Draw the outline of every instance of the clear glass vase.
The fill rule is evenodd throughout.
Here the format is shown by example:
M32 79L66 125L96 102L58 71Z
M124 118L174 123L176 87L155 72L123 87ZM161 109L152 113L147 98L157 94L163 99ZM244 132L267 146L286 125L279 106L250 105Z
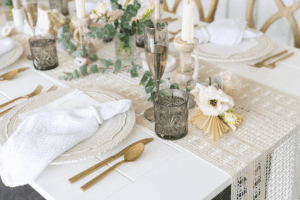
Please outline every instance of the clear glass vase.
M126 44L126 43L118 39L120 38L116 37L115 37L114 41L115 47L116 57L121 60L123 64L126 63L131 63L131 61L135 61L136 59L136 45L135 36L130 36L129 43Z

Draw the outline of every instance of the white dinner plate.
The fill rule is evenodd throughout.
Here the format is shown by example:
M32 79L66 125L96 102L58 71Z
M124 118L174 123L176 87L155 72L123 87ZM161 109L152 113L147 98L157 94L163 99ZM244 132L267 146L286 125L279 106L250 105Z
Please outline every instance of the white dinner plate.
M23 48L21 44L18 42L14 40L14 45L13 49L8 52L7 52L0 56L0 69L7 67L12 64L19 59L23 52Z
M105 123L100 126L98 131L94 135L71 148L55 159L51 164L61 164L72 163L91 158L101 154L115 147L129 135L135 123L135 113L132 106L127 112L119 114L110 119L105 121ZM66 89L42 94L32 98L18 105L8 113L5 116L1 122L0 127L0 142L2 146L7 140L17 129L20 123L22 122L18 115L29 111L47 104L65 95L74 90L75 89ZM124 99L123 97L114 93L104 90L99 89L96 91L83 91L88 95L100 103Z
M253 38L250 40L248 40L248 42L252 40L252 41L256 43L256 45L249 49L245 51L240 51L235 54L228 57L226 57L214 54L211 52L206 52L200 49L201 43L198 47L198 55L199 59L210 61L223 62L240 62L252 60L263 57L264 56L270 53L274 48L275 44L273 40L266 35L264 33L261 37ZM228 51L232 51L232 46L228 46ZM224 51L225 46L223 45L222 47Z

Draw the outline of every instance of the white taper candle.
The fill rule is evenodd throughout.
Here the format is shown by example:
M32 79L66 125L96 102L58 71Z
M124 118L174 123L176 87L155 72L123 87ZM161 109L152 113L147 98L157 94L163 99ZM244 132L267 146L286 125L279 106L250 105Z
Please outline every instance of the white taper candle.
M14 9L20 9L21 7L20 1L18 0L14 0L12 1Z
M155 22L160 19L160 0L156 0L154 1L155 3L155 13L154 18L155 16Z
M78 18L86 18L85 7L85 0L75 0L76 6L77 19Z
M186 41L192 41L194 37L194 28L193 11L194 3L189 0L185 0L183 6L183 10L182 27L182 33L181 40Z

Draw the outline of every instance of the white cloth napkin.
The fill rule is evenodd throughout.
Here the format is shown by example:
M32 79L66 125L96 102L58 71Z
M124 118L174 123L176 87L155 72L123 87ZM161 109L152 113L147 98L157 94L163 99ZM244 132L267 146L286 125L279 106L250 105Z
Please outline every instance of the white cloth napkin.
M199 43L203 43L207 41L207 42L224 45L234 45L239 44L242 40L244 38L249 38L260 37L263 33L250 30L247 26L247 22L239 19L223 19L221 20L217 20L208 25L206 28L196 29L194 29L194 37L196 37L199 39ZM175 36L177 37L182 35L180 33Z
M126 112L131 107L131 100L126 100L114 101L100 104L96 107L79 109L77 108L83 106L84 100L87 100L85 107L95 103L90 97L82 92L76 90L71 93L47 105L43 108L39 108L24 115L25 119L2 147L1 158L1 176L3 183L7 186L14 187L27 184L35 180L48 164L50 164L56 157L77 144L93 135L99 129L99 120L106 120L120 113ZM75 109L59 110L63 107L75 107ZM36 113L42 110L48 110L48 112ZM49 111L52 107L55 111ZM66 106L60 106L64 104Z
M13 49L14 42L13 40L8 38L9 39L4 39L0 40L0 56L7 52L8 52Z

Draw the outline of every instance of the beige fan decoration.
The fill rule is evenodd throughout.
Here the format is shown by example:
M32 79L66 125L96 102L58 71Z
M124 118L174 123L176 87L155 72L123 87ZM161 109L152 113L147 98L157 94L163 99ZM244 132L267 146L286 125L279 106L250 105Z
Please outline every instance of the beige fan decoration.
M212 138L214 142L218 140L227 132L228 132L231 128L234 132L243 119L243 116L232 112L234 104L232 97L226 95L224 91L220 89L218 89L213 86L204 86L197 83L195 87L191 92L195 97L196 102L199 108L199 110L194 115L190 117L190 122L202 129Z

